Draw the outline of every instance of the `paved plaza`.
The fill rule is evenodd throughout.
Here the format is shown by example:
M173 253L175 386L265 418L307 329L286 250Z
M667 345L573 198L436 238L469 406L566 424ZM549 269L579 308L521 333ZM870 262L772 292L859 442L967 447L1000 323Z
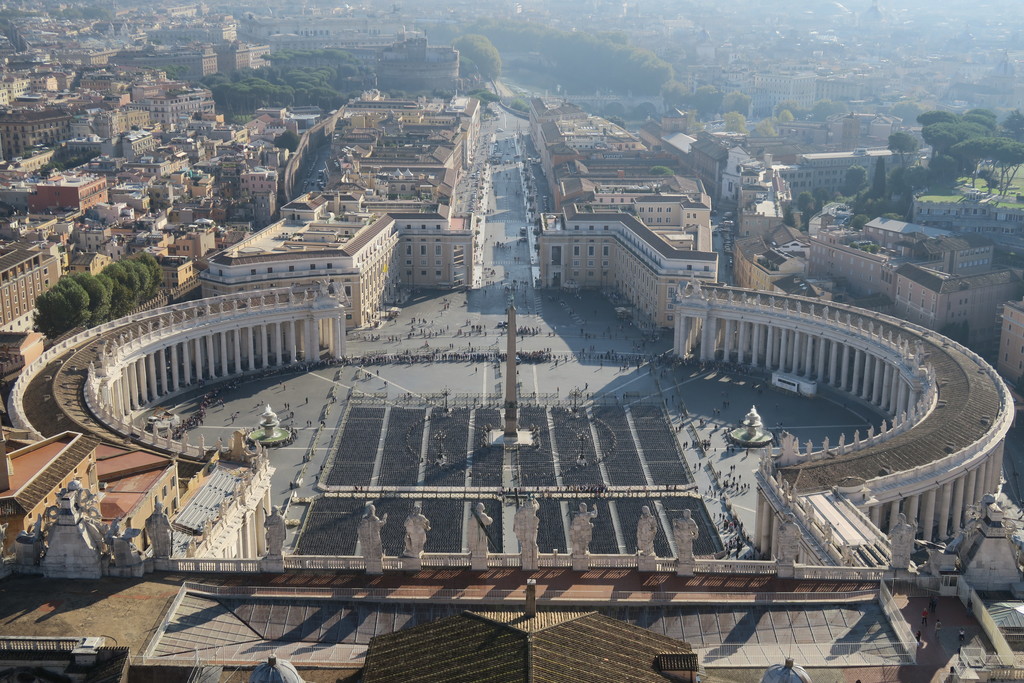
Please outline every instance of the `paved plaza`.
M723 434L739 423L752 405L756 405L767 427L819 444L826 435L833 443L880 424L881 417L848 397L826 394L814 399L784 394L766 387L766 376L744 374L741 368L682 366L670 358L671 331L641 328L618 316L614 297L595 291L536 290L531 215L526 208L522 165L510 161L519 148L512 126L497 138L505 162L493 166L490 182L480 184L486 193L487 215L482 234L483 258L476 286L464 292L410 291L397 316L373 328L349 331L346 363L307 371L287 371L242 382L202 387L166 407L195 424L187 433L190 443L228 443L234 429L254 429L266 404L298 435L292 444L272 450L274 504L316 497L318 480L334 448L347 448L337 438L349 401L373 400L396 407L434 406L499 407L506 377L496 356L506 349L506 307L513 302L517 310L517 351L522 359L516 379L520 398L527 404L556 407L660 405L695 481L693 490L704 498L711 521L719 526L725 544L734 544L737 529L753 529L756 494L752 483L758 455L728 448ZM308 506L296 504L289 514L301 523Z

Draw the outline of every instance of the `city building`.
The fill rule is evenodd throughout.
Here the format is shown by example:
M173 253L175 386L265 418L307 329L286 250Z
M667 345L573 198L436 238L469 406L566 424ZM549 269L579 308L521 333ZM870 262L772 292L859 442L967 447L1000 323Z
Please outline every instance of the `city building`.
M33 110L29 109L18 109L0 112L0 148L5 159L10 160L26 156L36 146L51 147L71 137L72 115L64 110L56 109Z
M28 199L29 210L34 213L45 213L57 210L72 210L82 212L108 201L107 180L102 176L65 174L54 176L46 180L37 182L34 190Z
M883 167L886 174L897 164L898 158L888 148L878 149L861 148L851 151L798 154L796 165L780 167L780 174L789 185L793 194L820 189L824 189L831 193L839 193L843 187L847 172L851 167L859 166L865 169L869 185L877 168L877 161L880 157L883 161Z
M1019 295L1020 278L1010 269L993 270L977 275L951 275L910 263L901 266L895 270L894 314L903 319L937 331L962 341L976 349L984 349L999 338L999 312L1001 305Z
M54 285L62 274L60 258L49 250L38 250L15 246L0 250L0 330L7 332L31 331L36 298Z
M1002 305L1001 325L997 366L998 371L1011 383L1018 387L1024 372L1024 301L1009 301Z
M573 206L558 214L542 215L541 231L538 237L541 287L598 289L623 298L632 306L638 321L662 327L672 326L674 294L679 283L694 279L715 283L718 278L718 256L716 252L698 250L694 239L685 233L656 231L630 213L607 211L588 213Z
M379 50L376 66L378 86L383 89L403 90L416 92L437 90L446 91L456 91L459 73L459 52L450 46L428 46L426 37L412 37Z
M388 303L396 301L401 288L420 287L463 287L473 280L473 237L469 221L448 218L440 213L328 215L329 201L321 194L304 194L281 208L282 219L210 258L210 267L200 275L204 297L280 286L310 286L320 282L337 282L351 302L349 324L353 327L360 327L380 320Z

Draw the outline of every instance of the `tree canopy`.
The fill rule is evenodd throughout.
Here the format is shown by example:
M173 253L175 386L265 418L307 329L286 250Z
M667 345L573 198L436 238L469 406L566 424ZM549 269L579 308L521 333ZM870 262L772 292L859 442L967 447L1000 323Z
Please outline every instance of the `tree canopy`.
M37 298L34 317L36 329L52 339L80 326L94 326L125 315L156 294L162 281L162 273L159 265L152 255L145 253L110 264L97 276L84 273L62 276L52 288Z
M484 80L493 80L500 77L502 68L502 61L499 52L487 37L479 34L466 34L453 41L453 46L459 51L462 64L474 66Z

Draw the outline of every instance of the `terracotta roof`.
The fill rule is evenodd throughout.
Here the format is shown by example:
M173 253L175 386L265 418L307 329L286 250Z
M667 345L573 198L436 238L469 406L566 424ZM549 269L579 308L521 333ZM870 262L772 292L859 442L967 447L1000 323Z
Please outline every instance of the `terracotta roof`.
M929 269L913 264L905 264L896 270L897 275L904 277L932 291L940 293L946 293L998 285L1014 282L1019 279L1016 274L1007 269L997 270L974 275L951 275Z
M542 611L532 618L521 612L467 612L402 631L375 637L370 643L363 675L365 683L417 680L421 683L471 681L558 683L666 681L656 665L661 655L675 655L670 659L692 671L697 669L697 658L688 644L596 613Z
M41 502L67 478L82 461L86 459L99 443L96 438L73 432L65 432L49 440L33 445L38 448L45 448L53 444L65 443L55 458L51 460L18 490L14 491L12 496L0 499L0 515L18 514L25 515ZM17 462L19 458L15 458L15 470L17 473Z

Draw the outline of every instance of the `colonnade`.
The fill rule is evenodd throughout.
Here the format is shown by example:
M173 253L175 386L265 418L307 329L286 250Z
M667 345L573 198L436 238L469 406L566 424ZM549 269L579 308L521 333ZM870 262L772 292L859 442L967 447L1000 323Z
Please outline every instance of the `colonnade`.
M242 373L320 358L322 349L326 349L332 357L339 358L344 354L344 322L342 316L322 317L306 316L295 319L252 321L238 321L237 326L217 325L200 326L149 345L142 352L126 359L109 384L109 402L116 414L127 415L160 398L201 382L214 381Z
M721 361L758 367L813 381L865 402L891 417L893 426L838 450L810 454L807 461L820 463L812 487L828 486L828 459L836 458L865 463L863 477L834 482L842 496L883 534L892 529L901 513L918 526L922 538L944 540L961 530L968 521L968 508L999 488L1002 473L1003 441L1013 419L1012 398L993 368L968 349L917 326L851 307L793 297L694 284L680 290L675 300L675 353L682 358L698 353L701 361ZM788 497L759 492L756 535L768 553L776 544L780 517L792 512ZM944 431L953 421L958 425L955 447ZM942 368L943 377L936 376L936 363ZM771 461L780 471L793 463L783 466Z
M916 402L918 393L910 368L901 368L901 358L893 350L873 348L857 337L841 338L834 331L817 324L802 329L791 321L754 320L742 318L742 313L704 313L696 316L677 314L676 354L682 357L692 354L699 342L700 360L705 361L718 360L759 367L788 374L828 385L857 397L894 417L907 413Z

